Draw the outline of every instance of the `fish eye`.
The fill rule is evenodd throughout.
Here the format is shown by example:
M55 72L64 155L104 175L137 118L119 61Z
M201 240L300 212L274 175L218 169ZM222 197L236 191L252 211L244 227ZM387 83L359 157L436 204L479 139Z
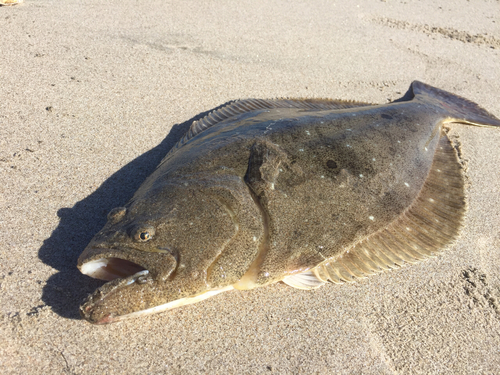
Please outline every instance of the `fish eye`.
M138 227L135 231L134 229L133 238L138 242L146 242L152 239L155 233L155 229L151 226L147 225L148 226L144 226Z

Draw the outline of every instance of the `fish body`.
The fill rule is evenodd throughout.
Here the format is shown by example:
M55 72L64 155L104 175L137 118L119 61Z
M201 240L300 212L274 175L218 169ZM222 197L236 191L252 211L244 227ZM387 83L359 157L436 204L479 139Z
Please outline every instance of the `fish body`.
M455 122L481 126L500 127L500 121L475 104L452 94L415 81L411 88L414 98L384 105L328 100L246 100L235 102L194 123L183 139L173 148L125 206L113 209L104 228L95 236L80 257L78 266L84 274L110 281L88 297L81 307L82 317L93 323L108 323L196 302L230 289L250 289L281 281L300 289L318 288L327 282L348 282L436 255L457 237L466 208L463 173L455 151L442 128L446 123Z

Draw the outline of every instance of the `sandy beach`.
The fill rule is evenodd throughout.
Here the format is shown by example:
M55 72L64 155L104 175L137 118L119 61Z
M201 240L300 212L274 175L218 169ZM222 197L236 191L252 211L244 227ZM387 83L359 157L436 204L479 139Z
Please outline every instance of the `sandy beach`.
M452 374L495 374L500 366L500 130L454 125L449 136L461 144L461 158L466 167L469 211L460 238L446 253L427 261L345 285L330 284L312 291L297 290L281 283L249 291L228 291L205 301L156 315L104 326L93 326L80 318L78 305L103 282L81 275L76 267L77 259L94 234L104 225L108 211L125 203L192 123L223 103L240 98L308 97L383 103L402 97L416 79L470 99L500 118L500 8L497 0L414 1L243 1L239 2L193 1L82 1L26 0L20 5L0 8L0 320L0 367L3 374L192 374Z

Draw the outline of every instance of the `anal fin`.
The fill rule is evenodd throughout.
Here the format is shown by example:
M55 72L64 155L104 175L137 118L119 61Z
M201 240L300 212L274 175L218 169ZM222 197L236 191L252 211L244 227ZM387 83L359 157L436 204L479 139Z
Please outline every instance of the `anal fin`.
M401 216L388 226L359 242L339 257L327 260L310 271L320 280L337 283L352 282L379 272L400 267L406 263L415 263L437 255L448 247L458 237L466 210L466 204L463 172L455 151L446 135L442 135L439 142L429 174L420 193L414 203Z

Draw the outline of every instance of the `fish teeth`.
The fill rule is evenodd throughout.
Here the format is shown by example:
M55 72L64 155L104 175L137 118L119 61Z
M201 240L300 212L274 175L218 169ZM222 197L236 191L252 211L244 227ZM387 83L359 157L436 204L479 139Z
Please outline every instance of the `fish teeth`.
M138 272L132 276L130 278L127 282L126 285L129 285L135 282L142 284L146 283L148 280L147 275L149 274L149 270L144 270Z

